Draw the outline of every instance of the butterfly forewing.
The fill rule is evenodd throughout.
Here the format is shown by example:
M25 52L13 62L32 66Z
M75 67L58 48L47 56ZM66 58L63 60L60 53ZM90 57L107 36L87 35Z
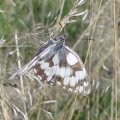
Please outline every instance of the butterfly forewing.
M32 68L37 64L38 64L38 62L42 61L41 58L42 58L47 54L48 54L51 48L55 46L56 45L52 43L54 42L50 40L41 48L40 48L35 57L29 62L14 74L8 79L14 79L12 78L18 77L25 74Z

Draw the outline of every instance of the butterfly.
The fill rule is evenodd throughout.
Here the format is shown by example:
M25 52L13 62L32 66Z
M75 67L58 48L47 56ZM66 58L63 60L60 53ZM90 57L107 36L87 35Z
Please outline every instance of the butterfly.
M33 68L36 75L42 82L47 83L51 85L57 85L62 87L63 88L69 90L67 91L76 92L82 94L89 94L90 92L90 83L88 79L87 78L87 72L81 59L76 52L67 46L65 44L65 38L64 36L60 36L60 37L50 39L46 44L41 47L33 59L24 66L17 72L10 77L10 79L21 76L25 74L31 69Z

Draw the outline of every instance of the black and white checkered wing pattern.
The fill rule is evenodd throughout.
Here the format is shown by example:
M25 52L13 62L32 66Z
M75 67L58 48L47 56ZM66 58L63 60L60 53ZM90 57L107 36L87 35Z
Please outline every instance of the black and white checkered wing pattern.
M77 92L83 94L88 94L90 91L90 84L88 80L86 79L87 75L86 69L85 68L81 60L77 54L72 50L68 47L67 46L63 46L58 50L48 59L40 61L35 65L34 70L36 74L43 82L53 85L58 85L72 92Z
M87 77L87 73L85 68L80 58L75 51L64 45L64 41L62 38L58 41L53 40L48 41L48 43L43 46L36 55L29 63L24 66L17 72L12 76L9 78L12 79L16 77L16 76L20 76L25 74L27 72L32 68L34 68L35 73L40 80L51 85L56 85L60 86L65 89L72 92L77 92L81 94L88 94L90 91L90 84L88 80L86 79Z

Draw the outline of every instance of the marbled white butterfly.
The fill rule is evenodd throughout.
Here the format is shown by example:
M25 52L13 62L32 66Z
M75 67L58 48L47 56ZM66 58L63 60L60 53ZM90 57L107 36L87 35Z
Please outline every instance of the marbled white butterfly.
M10 79L12 79L18 76L24 75L27 72L32 68L33 68L35 73L40 80L51 85L56 85L61 86L69 91L73 92L77 92L81 94L89 94L90 92L90 83L88 79L87 81L87 73L82 61L76 52L72 50L72 49L65 45L65 38L62 36L60 36L60 37L52 39L51 39L42 47L39 50L35 57L28 63L20 69L20 70L10 77Z

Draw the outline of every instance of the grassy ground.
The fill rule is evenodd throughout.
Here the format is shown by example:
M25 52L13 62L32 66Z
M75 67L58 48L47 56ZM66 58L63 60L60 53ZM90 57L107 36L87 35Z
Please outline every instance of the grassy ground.
M23 0L19 1L9 0L0 1L0 84L0 120L119 120L120 118L120 81L120 65L119 61L120 57L119 53L120 31L120 4L119 0L92 0L86 1L83 5L79 4L79 0L75 2L75 0ZM66 40L66 44L74 49L80 55L82 60L83 60L89 75L89 78L92 84L92 90L90 95L86 96L72 94L56 86L57 87L50 86L37 81L33 73L29 73L29 77L24 77L24 76L19 79L9 81L14 85L14 82L17 86L11 86L8 82L8 78L29 61L35 54L38 50L41 45L41 41L46 41L51 36L58 36L61 34L65 34L67 38Z

